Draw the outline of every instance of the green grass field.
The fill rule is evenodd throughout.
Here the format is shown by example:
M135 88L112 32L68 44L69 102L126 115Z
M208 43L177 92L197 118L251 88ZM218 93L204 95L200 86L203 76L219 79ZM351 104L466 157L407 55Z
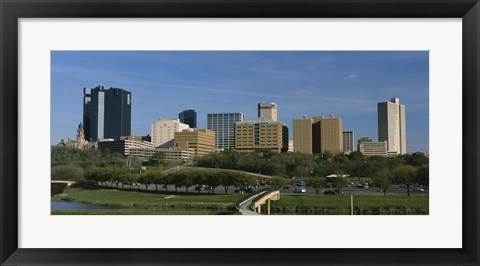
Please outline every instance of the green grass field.
M381 207L379 208L392 207L425 208L429 207L429 196L414 196L410 197L404 196L374 196L376 195L369 196L365 195L363 196L354 196L354 207L364 208ZM272 201L272 206L278 207L289 206L325 207L329 207L350 208L350 196L321 195L319 196L303 196L281 196L280 201Z
M201 194L197 195L193 194L189 195L177 195L140 191L134 191L114 189L94 189L72 188L70 187L65 189L64 193L68 194L66 199L74 201L94 204L98 204L124 206L159 206L180 204L217 205L235 205L236 201L239 197L239 195L213 195Z

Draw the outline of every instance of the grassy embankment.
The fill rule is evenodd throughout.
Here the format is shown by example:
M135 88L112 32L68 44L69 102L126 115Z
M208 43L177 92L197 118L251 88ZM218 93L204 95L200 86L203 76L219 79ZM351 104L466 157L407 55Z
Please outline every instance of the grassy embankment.
M232 213L236 211L235 204L240 195L214 195L191 193L193 194L178 194L174 195L161 192L155 192L135 191L103 188L97 189L68 188L64 191L67 195L62 199L79 202L111 206L136 207L136 209L99 210L91 211L53 211L52 214L95 214L114 215L118 214L133 215L168 215L195 214L200 215ZM345 215L350 214L350 196L328 196L324 195L316 196L303 195L295 196L282 196L279 201L272 201L272 213L297 214L322 214ZM388 196L354 196L354 214L428 214L429 196Z
M310 214L322 214L345 215L350 214L350 196L321 195L319 196L281 196L280 201L272 201L272 206L271 210L273 213ZM429 196L393 196L359 195L354 197L354 214L395 214L399 215L406 214L428 214L429 206Z
M174 195L161 192L126 190L103 188L94 189L74 188L70 187L65 189L64 194L60 199L69 201L110 206L115 207L135 207L135 209L98 210L78 211L52 211L52 214L97 214L114 215L118 214L135 215L152 215L163 214L170 215L193 214L203 215L214 214L221 214L231 212L236 212L235 203L239 196L237 195L219 195L197 194L193 193L189 195L178 194Z

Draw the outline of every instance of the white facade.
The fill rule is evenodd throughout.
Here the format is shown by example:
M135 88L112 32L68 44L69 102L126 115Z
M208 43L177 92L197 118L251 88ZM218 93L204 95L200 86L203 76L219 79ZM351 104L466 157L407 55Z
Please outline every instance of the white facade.
M363 142L359 144L359 152L366 156L387 156L387 141L382 141L384 142Z
M387 141L387 150L389 153L404 154L406 153L406 140L405 117L405 105L401 105L399 98L392 98L390 102L384 102L378 103L377 107L378 113L378 142Z
M277 121L277 104L272 102L260 102L262 103L258 103L258 117L260 117L262 116L270 120Z
M179 119L172 119L160 118L151 125L151 140L155 147L157 147L170 141L174 139L175 132L180 132L184 130L189 128L189 125L180 122Z

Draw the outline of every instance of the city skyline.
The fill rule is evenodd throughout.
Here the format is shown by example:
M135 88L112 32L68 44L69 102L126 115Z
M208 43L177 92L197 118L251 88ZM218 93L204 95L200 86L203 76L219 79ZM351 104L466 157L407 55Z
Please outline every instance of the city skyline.
M99 85L124 89L132 93L132 135L149 135L151 124L161 117L175 119L182 110L193 109L198 113L198 128L207 128L207 113L243 112L247 120L256 119L258 102L273 102L277 104L278 120L288 125L290 129L289 139L293 139L293 118L299 118L303 115L312 116L326 116L333 114L342 118L344 130L354 130L356 138L367 136L377 141L377 103L387 101L391 98L399 98L406 107L407 125L407 152L428 151L428 52L211 52L87 52L57 51L52 53L52 82L51 145L57 144L61 139L73 138L78 124L82 119L82 107L81 98L83 87L95 87Z

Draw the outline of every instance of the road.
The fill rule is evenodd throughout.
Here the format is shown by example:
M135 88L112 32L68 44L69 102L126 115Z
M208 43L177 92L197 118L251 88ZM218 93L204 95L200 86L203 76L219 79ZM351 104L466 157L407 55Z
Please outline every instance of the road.
M381 189L377 187L359 188L355 187L355 185L350 185L349 187L341 188L345 195L383 195L383 192L380 192ZM387 191L387 195L407 195L407 189L402 188L398 185L392 185ZM294 187L293 185L290 189L280 189L282 195L299 195L300 193L293 193ZM415 192L411 186L410 191L410 195L414 196L417 195L428 195L429 191L428 189L422 192ZM316 193L312 187L303 187L306 188L306 193L302 193L308 195L315 195ZM331 190L335 190L335 188L321 188L319 194L322 191Z

